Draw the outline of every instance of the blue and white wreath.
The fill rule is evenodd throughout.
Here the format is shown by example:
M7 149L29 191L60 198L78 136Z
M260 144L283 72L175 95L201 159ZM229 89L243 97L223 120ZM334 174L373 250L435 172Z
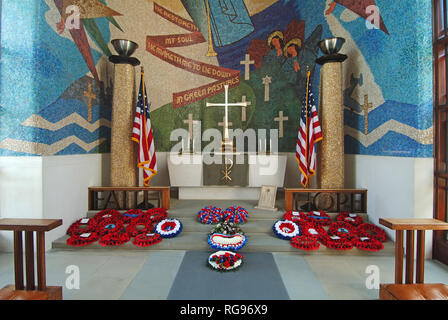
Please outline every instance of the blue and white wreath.
M155 231L157 233L164 238L171 238L175 237L182 232L182 223L177 219L173 218L169 218L161 221L157 224Z
M276 236L281 239L288 240L289 240L297 236L300 236L301 234L299 226L295 223L291 221L287 220L278 220L273 226L273 230Z
M208 236L208 242L211 247L216 250L228 250L237 251L241 249L247 242L247 238L245 235L241 234L228 235L219 233L215 233Z

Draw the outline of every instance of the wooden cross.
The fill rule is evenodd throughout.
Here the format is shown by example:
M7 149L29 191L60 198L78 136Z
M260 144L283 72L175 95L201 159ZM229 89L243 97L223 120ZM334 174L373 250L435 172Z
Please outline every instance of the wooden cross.
M190 113L188 116L188 120L186 120L182 121L186 124L188 124L189 136L191 140L193 137L193 125L194 121L193 119L193 115Z
M242 109L242 122L246 122L247 117L246 112L246 108L251 105L251 102L250 101L246 101L246 96L244 96L242 97L242 101L244 104L245 102L247 106L243 106Z
M262 79L262 82L265 87L265 92L264 101L269 101L270 99L269 91L270 89L270 83L272 82L272 78L267 75Z
M274 118L274 121L279 122L279 138L283 138L284 128L283 122L288 120L289 119L288 117L284 117L283 112L284 111L280 111L279 113L279 117Z
M87 97L88 101L88 122L91 122L92 120L92 100L95 99L96 99L96 95L93 93L92 89L92 85L90 82L88 85L88 90L86 91L84 91L84 96Z
M230 141L228 129L229 125L228 118L228 107L231 106L247 106L247 102L233 103L229 103L228 101L228 97L229 85L224 85L225 89L225 102L223 103L206 103L207 108L208 107L213 106L220 106L220 107L224 106L225 108L225 115L223 121L223 123L217 125L223 126L224 128L223 127L224 134L223 145L228 146L229 146L233 143ZM231 122L230 125L232 125Z
M245 65L245 80L249 80L250 78L250 65L255 64L255 62L254 60L250 60L250 55L248 54L245 55L245 60L241 61L240 62L241 65Z
M373 106L373 104L368 102L368 95L364 95L364 104L360 106L362 108L360 109L364 111L364 134L367 135L368 135L368 118L369 108L370 110Z

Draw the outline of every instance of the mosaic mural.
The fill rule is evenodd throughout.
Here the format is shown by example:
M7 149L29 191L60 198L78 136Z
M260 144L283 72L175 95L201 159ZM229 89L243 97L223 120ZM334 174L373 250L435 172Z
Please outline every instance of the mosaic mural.
M126 38L137 42L140 46L135 55L145 67L151 107L151 115L157 151L169 151L174 144L169 138L171 131L178 128L189 129L194 121L200 121L202 130L213 128L222 129L224 110L205 107L206 102L224 102L224 84L230 85L230 102L248 101L248 107L231 107L229 113L230 129L279 129L279 152L294 152L302 99L305 89L307 67L312 71L314 94L318 96L320 68L314 61L321 54L316 45L323 38L338 36L346 39L342 52L350 57L343 65L345 145L345 153L408 157L432 157L432 45L431 4L425 1L345 0L158 0L45 0L22 3L12 0L2 2L1 37L0 156L83 154L110 151L112 67L106 58L114 53L109 41L114 38ZM79 28L67 27L73 16L69 6L79 8Z

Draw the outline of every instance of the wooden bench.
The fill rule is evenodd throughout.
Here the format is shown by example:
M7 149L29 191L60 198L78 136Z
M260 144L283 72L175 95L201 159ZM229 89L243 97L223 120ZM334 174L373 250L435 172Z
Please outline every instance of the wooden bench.
M434 219L387 219L381 218L378 222L386 227L396 231L395 254L395 284L381 284L380 289L379 296L381 300L448 300L448 286L440 283L434 284L424 284L425 241L425 230L448 230L448 223ZM405 284L403 284L403 256L404 252L403 245L403 237L405 231L406 233L406 253ZM417 231L417 252L415 282L414 281L414 231Z
M15 285L9 285L0 290L0 300L62 300L62 287L50 286L46 285L45 241L45 232L49 231L63 224L62 219L0 219L0 230L9 230L14 232L14 263ZM37 249L37 289L35 284L34 261L34 232L36 233ZM25 234L26 286L24 285L23 262L23 231Z
M108 208L120 210L136 209L138 206L138 193L143 192L143 205L142 209L149 209L148 204L149 200L158 200L158 207L161 207L167 210L170 208L170 186L152 186L150 187L88 187L88 210L102 210ZM152 192L157 192L158 196L155 198L150 196ZM99 193L104 193L103 198L99 198ZM129 201L126 199L131 199L132 205L128 205ZM99 201L102 201L102 206L99 205ZM129 198L129 193L131 194Z
M306 197L305 201L308 205L307 211L313 210L311 206L312 205L317 209L323 211L334 212L349 211L353 213L367 213L367 189L316 189L294 188L285 188L285 211L300 210L296 196L301 195L305 195ZM319 200L326 196L329 201L330 205L325 207L319 207Z

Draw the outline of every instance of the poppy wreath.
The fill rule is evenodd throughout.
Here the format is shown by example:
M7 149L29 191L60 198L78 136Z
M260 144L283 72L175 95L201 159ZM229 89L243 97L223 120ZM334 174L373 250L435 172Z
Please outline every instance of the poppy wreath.
M321 226L317 224L311 223L313 222L309 222L307 223L303 223L300 227L302 235L312 237L322 242L324 238L328 237L327 231Z
M337 221L341 221L349 223L354 226L358 226L363 223L363 220L361 216L357 214L346 212L341 212L337 215L336 220Z
M229 235L216 233L208 236L208 243L211 247L216 250L228 250L237 251L241 249L247 242L247 237L241 234Z
M140 233L134 238L133 243L135 245L141 247L146 247L160 243L163 239L159 234L155 233Z
M159 222L156 227L155 232L159 234L164 238L171 238L175 237L182 232L182 224L179 220L172 218L169 219L165 219Z
M349 250L353 248L353 244L350 240L342 238L338 236L328 236L320 240L327 248L338 250Z
M291 239L290 244L295 248L307 251L315 250L319 249L320 245L316 238L309 236L303 235L301 236L297 236Z
M129 235L126 233L111 233L103 235L99 241L99 244L103 246L118 246L123 244L129 241L130 239Z
M223 213L223 220L239 224L242 224L246 222L248 217L248 213L247 210L242 207L238 206L234 206L227 208Z
M93 232L91 233L86 233L77 235L73 235L69 238L66 240L67 245L78 246L78 247L83 246L85 246L95 242L99 239L99 235L97 233Z
M243 255L236 253L228 251L219 251L210 255L208 260L208 264L213 270L225 272L228 271L233 271L240 267L243 263Z
M358 231L356 227L355 227L349 223L341 221L337 221L332 223L331 223L329 228L328 230L328 234L338 236L342 238L350 240L357 236L358 235Z
M358 226L358 232L360 236L365 237L370 237L375 239L381 242L386 242L387 240L387 236L385 231L381 228L373 224L368 223L364 223Z
M168 215L167 211L163 208L153 208L146 211L144 215L154 223L158 223L168 217Z
M214 206L207 206L199 211L198 214L198 218L201 223L208 224L215 224L221 221L223 217L223 213L221 208L218 208Z
M368 251L373 251L371 252L379 251L383 249L384 249L384 245L378 240L371 237L357 237L353 239L352 238L352 242L355 247L361 250Z
M97 228L97 232L100 236L104 236L105 234L112 233L117 233L121 232L124 228L123 222L120 220L115 219L111 218L105 218L98 223Z
M289 240L297 236L301 235L299 226L295 223L291 221L287 220L278 220L273 226L273 230L275 235L279 238L285 240Z
M148 233L152 232L153 228L153 224L152 221L144 217L142 217L138 219L133 221L128 225L126 229L126 233L131 237L135 237L139 234L144 233ZM139 228L139 227L143 227L144 228Z
M74 235L78 235L84 233L94 232L96 230L97 224L96 220L92 218L84 218L76 221L72 224L70 226L67 231L67 234L71 236Z
M113 209L105 209L95 214L93 218L94 219L99 223L101 221L105 219L110 219L121 220L121 215L117 210Z
M122 215L122 220L124 224L128 224L131 223L137 219L138 219L144 215L143 211L139 209L131 209L127 211Z
M331 224L331 217L329 216L325 213L321 211L312 211L307 214L307 216L308 220L316 224L323 226L327 226Z
M289 211L288 211L284 214L283 219L285 220L289 220L294 222L297 224L301 224L308 221L308 218L305 212Z

